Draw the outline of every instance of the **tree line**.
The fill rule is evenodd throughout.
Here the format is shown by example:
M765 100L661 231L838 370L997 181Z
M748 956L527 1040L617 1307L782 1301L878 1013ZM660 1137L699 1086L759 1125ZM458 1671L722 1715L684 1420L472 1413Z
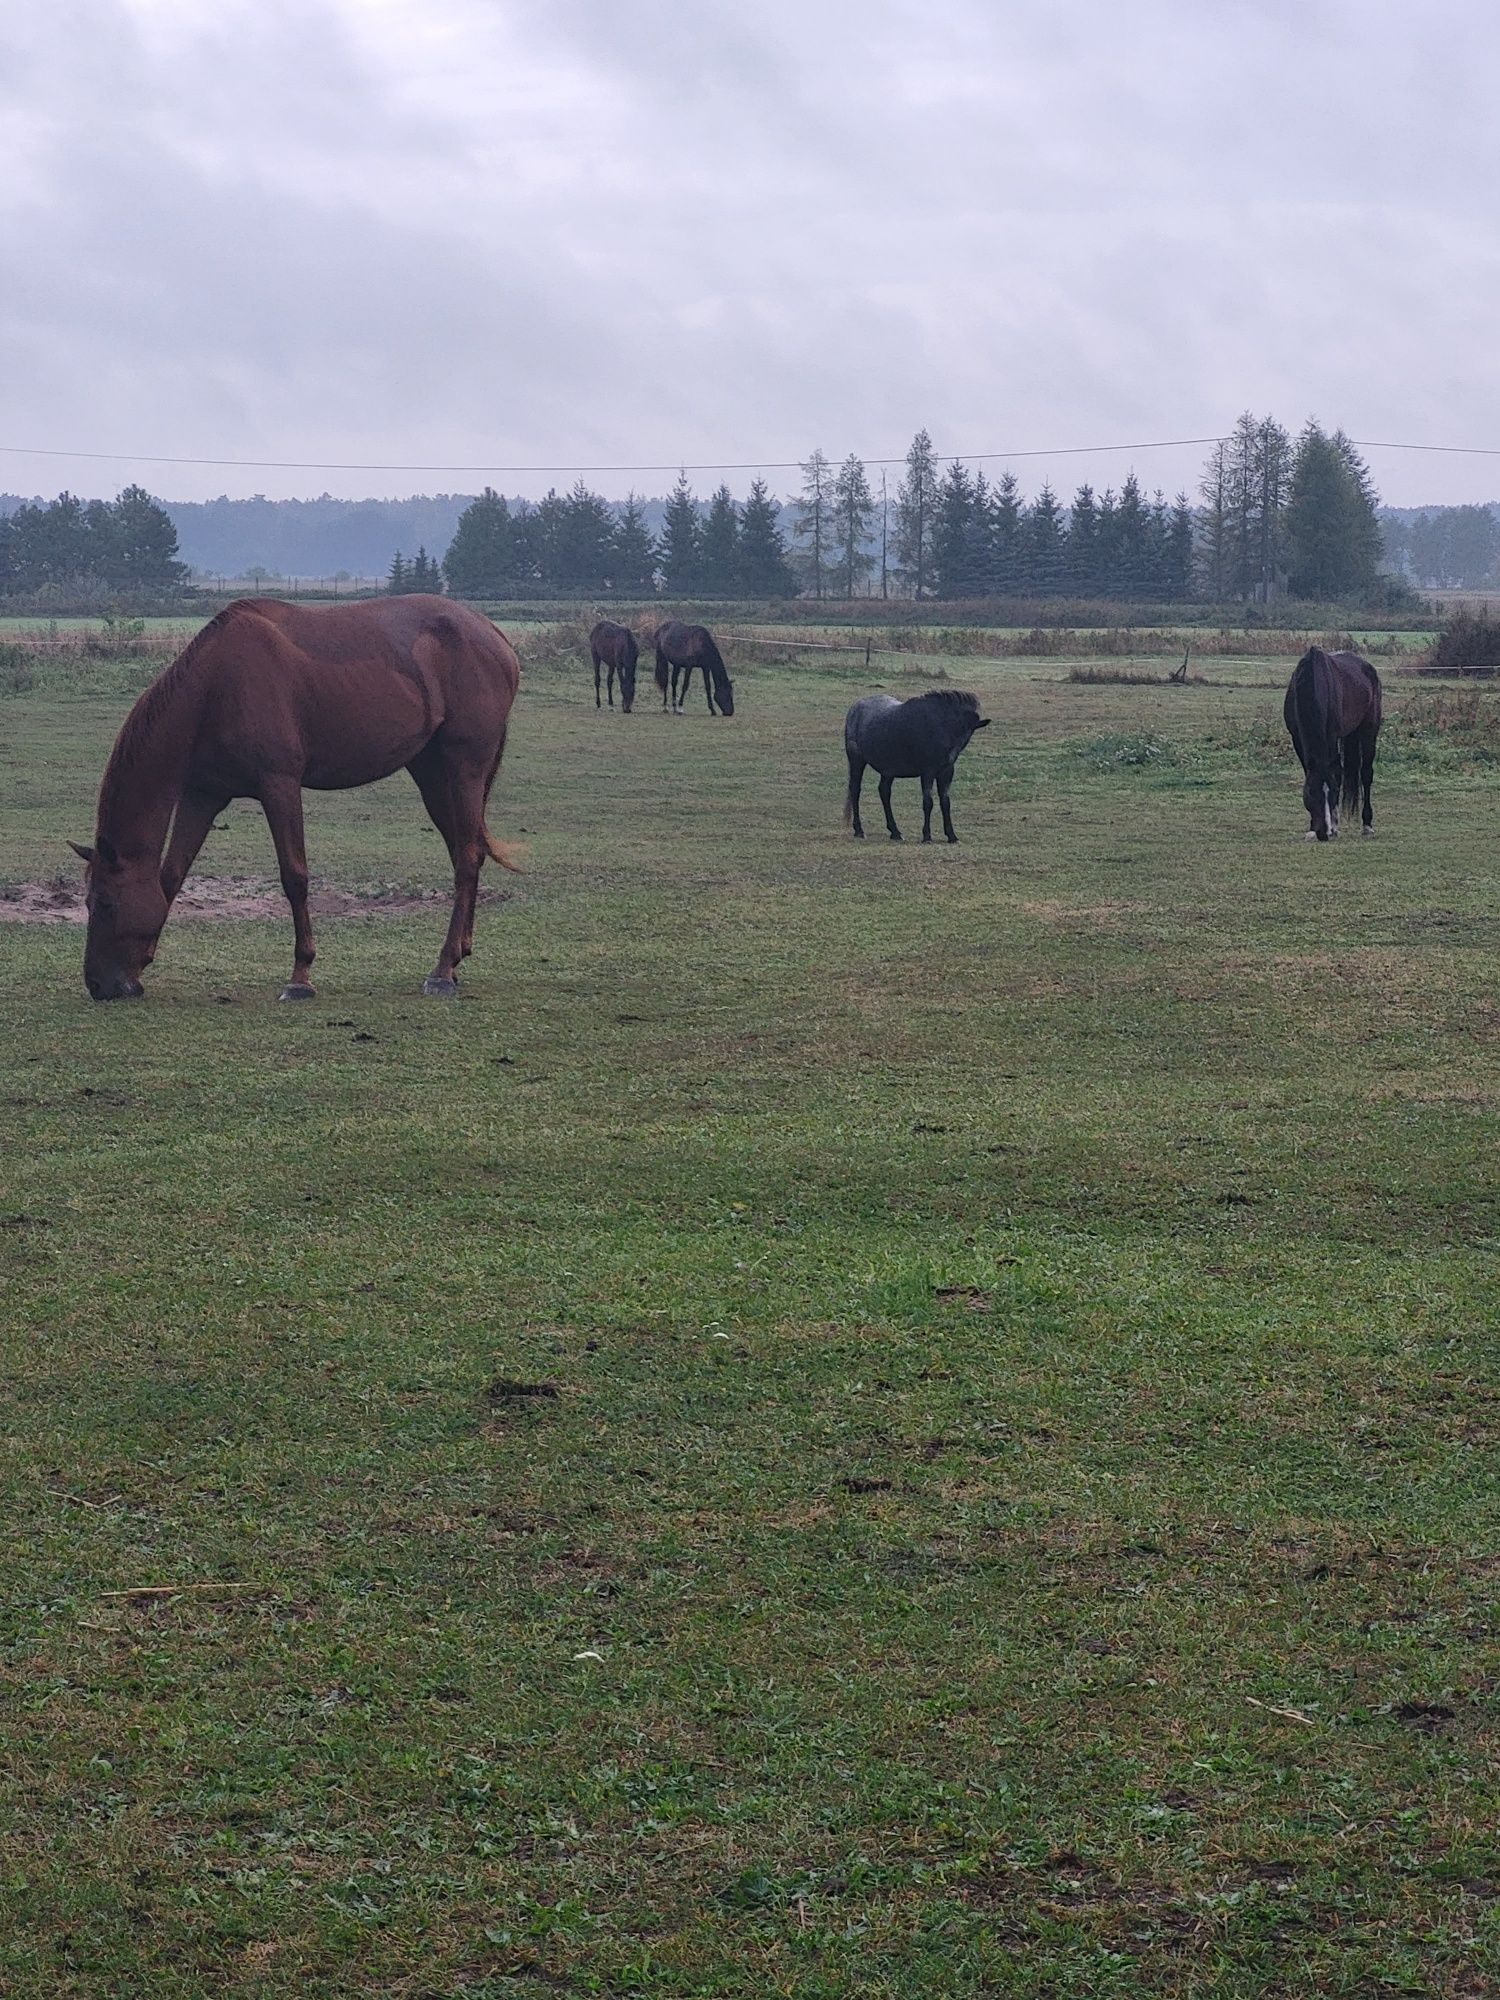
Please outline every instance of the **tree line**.
M1469 504L1435 509L1414 510L1405 514L1387 513L1382 520L1386 565L1394 572L1431 587L1477 589L1494 586L1500 578L1500 525L1491 506Z
M177 531L168 512L140 486L129 486L112 502L95 500L85 503L66 491L50 502L28 502L0 520L0 595L11 596L61 589L74 590L91 583L124 592L176 591L187 578L187 567L177 559Z
M925 429L913 439L894 495L875 496L866 466L853 454L837 466L819 449L802 464L789 541L780 528L780 507L758 479L742 504L723 485L703 504L680 474L655 537L635 495L617 508L583 484L534 504L486 490L462 513L440 572L455 596L496 599L541 596L852 598L875 594L948 600L1058 596L1163 602L1264 602L1287 595L1324 601L1372 595L1377 587L1384 548L1369 469L1345 435L1309 421L1295 440L1274 418L1245 413L1207 460L1196 508L1185 494L1145 493L1132 471L1117 491L1083 483L1065 505L1046 482L1029 501L1008 469L993 481L959 461L941 462ZM433 589L438 567L422 550L413 561L397 555L388 585L393 590Z

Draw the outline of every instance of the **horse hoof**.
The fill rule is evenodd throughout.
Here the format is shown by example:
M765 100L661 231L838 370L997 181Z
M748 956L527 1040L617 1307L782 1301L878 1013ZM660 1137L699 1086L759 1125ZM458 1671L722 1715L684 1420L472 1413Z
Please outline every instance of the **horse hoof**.
M316 991L310 984L293 982L287 984L280 993L279 999L284 1002L304 1001L316 998Z
M903 836L898 832L891 832L889 835L890 840L896 842L902 842Z
M928 833L924 833L921 840L921 844L932 844L932 836Z
M435 974L424 979L423 994L430 997L448 997L457 996L458 984L454 977L441 977Z
M1304 836L1305 841L1314 841L1318 840L1320 836L1316 832L1309 830Z
M1366 825L1362 829L1362 838L1370 838L1374 836L1374 827Z
M959 837L955 834L947 834L946 839L948 844L953 845L959 844Z

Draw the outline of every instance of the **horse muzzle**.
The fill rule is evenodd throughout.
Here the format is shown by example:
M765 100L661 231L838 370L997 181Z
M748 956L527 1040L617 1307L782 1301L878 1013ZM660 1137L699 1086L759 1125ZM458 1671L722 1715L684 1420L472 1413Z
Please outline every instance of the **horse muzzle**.
M123 999L135 999L143 997L144 990L140 980L116 973L100 977L86 977L86 984L91 997L99 1002Z

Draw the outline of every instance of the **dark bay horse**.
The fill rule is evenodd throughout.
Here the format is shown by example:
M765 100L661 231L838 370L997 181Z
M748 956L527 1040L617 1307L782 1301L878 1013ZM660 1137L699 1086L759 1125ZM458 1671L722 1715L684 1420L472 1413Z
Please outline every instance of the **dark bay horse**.
M634 699L638 648L636 636L629 628L608 620L601 620L592 628L589 637L594 676L597 710L601 705L600 694L601 666L607 667L608 698L610 707L614 708L614 685L617 671L620 679L622 711L631 714Z
M945 836L950 844L958 842L950 811L950 789L956 761L976 731L990 725L979 716L976 695L944 688L903 701L881 694L857 700L846 713L844 734L849 773L844 815L856 838L864 838L859 807L864 772L868 764L880 773L879 794L890 839L903 838L892 814L891 791L895 778L920 778L923 804L923 842L930 842L934 783L937 787Z
M694 670L701 667L709 712L731 716L734 712L733 684L712 635L704 626L690 626L678 621L668 621L657 628L655 635L655 681L663 695L663 707L667 707L669 668L672 711L681 713Z
M219 613L141 695L120 730L101 785L93 847L73 846L87 864L86 986L95 1000L138 997L171 905L215 818L234 797L258 799L269 824L294 925L294 968L282 999L309 999L315 948L308 912L301 790L358 788L406 767L453 859L455 891L451 923L425 993L454 994L459 964L470 953L479 873L487 854L508 868L517 864L484 823L487 798L499 766L520 671L510 643L482 615L439 597L411 594L316 609L273 600L240 600Z
M1284 719L1304 773L1303 799L1310 821L1308 837L1322 841L1338 835L1340 799L1350 812L1362 801L1362 831L1367 836L1372 833L1371 785L1382 712L1382 690L1377 672L1369 662L1353 652L1328 652L1315 645L1304 654L1293 671L1284 702Z

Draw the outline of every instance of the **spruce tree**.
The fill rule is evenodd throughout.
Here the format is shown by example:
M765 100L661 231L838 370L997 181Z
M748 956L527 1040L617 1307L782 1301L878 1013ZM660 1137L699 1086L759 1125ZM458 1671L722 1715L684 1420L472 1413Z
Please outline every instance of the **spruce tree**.
M397 595L406 593L408 589L408 567L401 552L397 551L392 559L385 588L387 594Z
M739 572L739 524L737 511L727 485L721 484L711 498L702 530L700 591L710 597L731 597L736 590Z
M1193 511L1186 492L1179 492L1174 501L1170 516L1164 574L1164 596L1169 603L1190 602L1194 594L1195 529Z
M1089 597L1101 594L1098 571L1099 559L1099 521L1095 495L1090 483L1084 482L1078 489L1071 506L1068 536L1068 584L1071 595Z
M513 519L508 501L488 486L462 511L442 563L449 590L456 596L470 599L503 597L516 591Z
M740 513L739 550L739 588L752 597L770 599L790 598L796 594L796 584L779 524L779 509L762 479L755 479Z
M1031 588L1043 595L1057 594L1065 585L1065 534L1061 510L1049 483L1045 482L1025 515L1025 538L1031 574Z
M611 574L616 589L625 596L652 596L655 590L655 548L647 526L640 500L632 491L627 496L614 525L610 558Z
M604 590L611 577L614 523L610 507L602 497L590 491L581 477L559 506L557 513L553 585L566 594L595 597Z
M831 463L820 448L815 448L801 467L803 482L793 526L793 537L807 546L802 559L805 587L813 597L821 599L829 587L832 549L832 511L835 476Z
M857 455L851 454L839 469L834 485L832 506L834 545L833 575L838 589L845 598L853 598L866 581L873 566L873 557L865 546L874 507L865 467Z
M931 580L934 594L940 598L955 599L966 594L963 586L975 498L973 484L966 467L954 460L938 483L931 535Z
M1116 512L1114 532L1114 594L1128 598L1142 598L1150 595L1151 549L1148 517L1135 474L1131 470L1123 483Z
M1024 514L1018 481L1015 474L1007 468L997 483L992 508L993 589L997 595L1021 595L1029 586L1029 573L1024 540Z
M692 596L698 589L701 570L701 532L696 501L683 470L668 500L659 547L659 564L665 590L676 597Z
M995 562L993 497L985 474L981 471L976 475L969 521L964 540L963 560L960 575L960 595L974 599L993 594Z
M920 598L932 592L932 548L938 489L937 461L929 434L924 428L915 435L907 455L905 476L898 491L896 506L896 547L899 572L914 597Z
M1366 594L1375 584L1380 546L1376 499L1365 463L1341 431L1330 437L1310 418L1295 449L1285 523L1289 572L1288 587L1295 597L1329 600Z

